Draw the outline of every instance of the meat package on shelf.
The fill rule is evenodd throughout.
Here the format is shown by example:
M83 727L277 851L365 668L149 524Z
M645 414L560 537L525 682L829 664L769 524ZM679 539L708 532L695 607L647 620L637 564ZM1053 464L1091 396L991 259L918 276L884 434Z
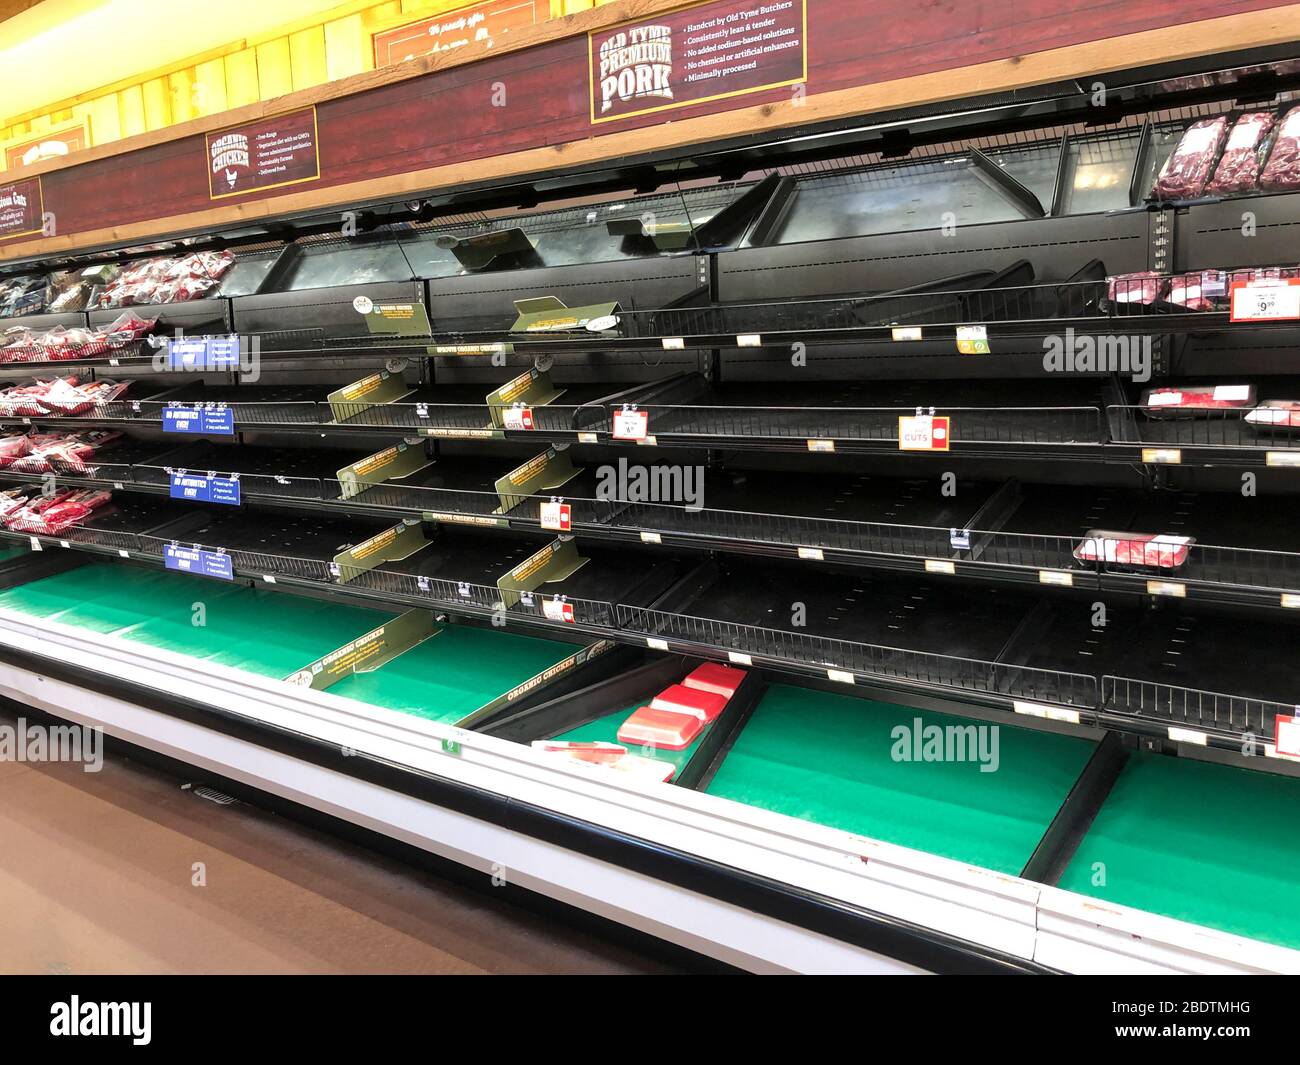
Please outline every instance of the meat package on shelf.
M150 333L157 324L157 319L140 317L132 312L125 312L105 329L57 327L43 332L34 332L26 327L14 326L0 333L0 363L63 361L78 359L107 358Z
M229 251L204 251L177 257L165 257L150 259L128 265L105 282L94 297L92 306L96 308L115 308L139 305L176 303L204 297L214 291L236 260Z
M1195 121L1184 133L1164 164L1152 189L1151 198L1163 200L1192 199L1203 194L1223 145L1228 127L1228 120L1226 116Z
M9 530L22 533L56 535L82 523L111 500L111 492L94 489L61 489L49 494L26 495L18 491L0 492L0 522Z
M1300 428L1300 400L1267 400L1260 403L1257 407L1246 414L1245 421L1253 427L1260 430Z
M105 379L84 382L75 375L53 378L40 378L29 384L16 385L0 390L0 417L29 417L74 416L86 413L96 406L120 397L129 388L129 382L117 382Z
M53 472L87 475L91 473L90 462L102 448L120 439L122 434L114 431L85 430L77 432L38 432L0 437L0 468L27 474Z
M1166 386L1150 389L1143 393L1141 404L1146 414L1154 418L1184 416L1195 416L1201 412L1245 410L1256 407L1256 387L1246 384L1222 384L1218 385L1192 385Z
M1266 287L1283 285L1300 277L1300 266L1275 266L1269 267L1233 269L1204 269L1171 275L1150 271L1140 271L1107 277L1107 295L1109 303L1117 313L1150 308L1172 311L1225 311L1231 308L1232 289L1236 286Z
M1275 124L1274 115L1270 112L1249 112L1238 117L1232 128L1213 176L1206 186L1206 192L1212 195L1221 195L1250 192L1258 188L1261 168L1266 157L1270 134Z
M1289 191L1300 189L1300 105L1295 105L1283 118L1260 178L1260 187L1272 191Z
M1279 116L1272 111L1254 110L1238 114L1234 120L1225 115L1197 120L1185 129L1155 180L1147 198L1156 201L1186 200L1206 196L1242 195L1262 191L1293 191L1300 188L1300 105L1294 105Z
M1148 568L1175 569L1187 562L1190 546L1195 543L1195 538L1162 534L1124 532L1105 530L1089 530L1084 540L1075 548L1073 555L1079 562L1096 562Z

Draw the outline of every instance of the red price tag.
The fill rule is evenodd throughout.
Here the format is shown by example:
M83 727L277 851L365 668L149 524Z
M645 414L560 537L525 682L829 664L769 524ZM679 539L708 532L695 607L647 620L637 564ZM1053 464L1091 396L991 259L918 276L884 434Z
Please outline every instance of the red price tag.
M532 408L524 407L511 407L504 410L504 425L507 430L535 430Z
M915 415L899 417L899 449L917 451L950 451L950 420L949 416Z
M1275 722L1275 746L1277 754L1300 758L1300 717L1284 715L1277 715Z
M571 531L571 504L557 502L544 502L541 506L541 528L553 531L566 532Z
M613 419L613 438L623 440L645 440L648 435L648 412L642 411L623 410L615 413Z

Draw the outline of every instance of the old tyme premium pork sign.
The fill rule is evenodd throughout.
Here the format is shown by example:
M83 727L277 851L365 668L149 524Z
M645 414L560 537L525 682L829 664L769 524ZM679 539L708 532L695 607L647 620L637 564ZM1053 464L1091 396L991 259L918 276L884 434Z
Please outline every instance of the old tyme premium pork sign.
M206 139L209 191L210 199L217 199L314 180L320 177L316 112L315 106L207 134Z
M717 0L653 19L631 23L589 34L591 121L599 123L797 84L807 79L807 0Z

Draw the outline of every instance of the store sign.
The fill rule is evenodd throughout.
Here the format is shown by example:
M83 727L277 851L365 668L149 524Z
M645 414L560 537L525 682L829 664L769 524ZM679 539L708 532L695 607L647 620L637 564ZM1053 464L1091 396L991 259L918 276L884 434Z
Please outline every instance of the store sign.
M647 20L639 20L588 34L591 122L600 123L759 92L803 82L807 77L807 0L717 0Z
M503 36L513 30L535 25L550 16L549 0L492 0L447 12L375 34L373 43L376 68L393 65L428 55L456 51L476 44L490 49Z
M170 370L193 372L236 370L240 368L241 350L241 339L237 336L219 337L163 337L163 364Z
M532 410L525 406L519 406L503 409L502 414L505 429L517 431L530 431L536 428Z
M195 548L186 548L170 544L164 546L164 561L166 569L192 573L227 580L233 580L233 567L231 557L221 553Z
M1232 287L1230 317L1232 322L1246 322L1300 320L1300 279L1286 279L1273 284L1250 284L1243 282L1234 283Z
M0 186L0 240L43 232L43 219L44 213L41 177L34 177Z
M234 435L234 421L233 410L227 407L198 407L168 406L162 410L162 427L164 432L207 435Z
M170 497L176 499L230 505L240 505L240 485L238 479L213 476L201 476L183 472L172 474L170 480Z
M622 410L614 414L612 430L614 439L621 440L644 441L648 436L648 411Z
M560 532L571 532L572 525L571 505L557 501L543 502L540 507L540 524L543 529Z
M206 135L209 196L213 200L315 180L320 177L316 110L314 106L302 110L259 120Z
M28 166L51 159L59 159L89 146L85 123L61 131L48 133L5 148L5 170L12 170L20 166Z
M950 447L950 418L946 416L921 415L899 417L899 449L906 451L948 451Z

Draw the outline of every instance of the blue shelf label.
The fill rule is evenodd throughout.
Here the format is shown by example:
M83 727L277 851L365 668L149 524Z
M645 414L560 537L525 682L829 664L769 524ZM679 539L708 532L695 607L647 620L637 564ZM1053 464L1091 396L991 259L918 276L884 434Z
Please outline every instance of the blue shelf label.
M200 407L170 406L162 410L162 426L164 432L209 435L234 435L234 411L227 407Z
M240 505L240 487L238 479L210 476L203 476L190 473L172 473L170 484L170 497L176 499L232 505Z
M186 548L175 545L165 545L164 550L165 567L170 570L174 570L227 580L233 580L233 565L230 556L216 552L193 548Z
M164 338L166 365L172 370L203 371L231 370L240 368L241 338L237 336L218 337L178 337Z

